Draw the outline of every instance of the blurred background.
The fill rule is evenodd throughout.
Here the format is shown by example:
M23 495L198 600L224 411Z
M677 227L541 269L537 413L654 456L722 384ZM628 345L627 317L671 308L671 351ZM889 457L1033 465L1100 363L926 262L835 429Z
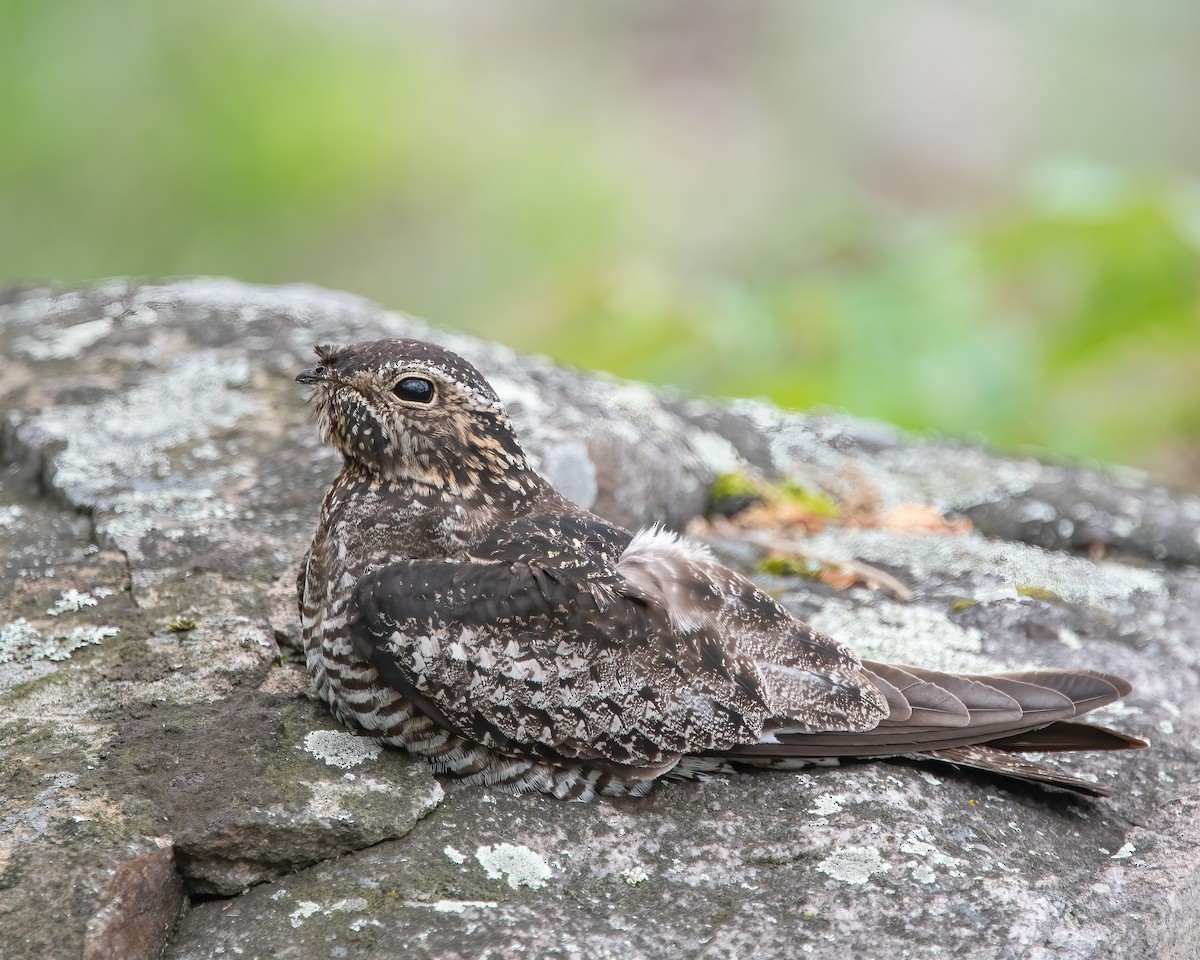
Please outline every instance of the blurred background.
M0 286L105 277L216 274L262 283L305 281L349 290L430 320L570 362L707 394L765 396L787 407L830 406L916 428L984 440L1003 449L1142 465L1184 486L1200 484L1200 5L1186 0L1101 5L1077 0L892 0L675 0L560 3L555 0L205 0L0 0Z

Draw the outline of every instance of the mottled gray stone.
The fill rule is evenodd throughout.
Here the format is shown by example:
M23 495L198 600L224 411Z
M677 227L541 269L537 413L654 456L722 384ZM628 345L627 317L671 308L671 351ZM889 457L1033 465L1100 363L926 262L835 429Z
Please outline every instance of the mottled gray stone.
M1158 843L1113 808L1011 792L981 781L921 777L915 769L878 765L809 774L779 774L667 786L643 800L581 806L453 789L447 804L403 839L260 886L234 902L201 904L182 921L168 958L200 960L219 950L247 957L460 958L494 956L614 958L683 957L841 957L916 956L1039 957L1152 956L1139 950L1171 914L1164 896L1154 896L1129 917L1128 883L1160 865ZM523 855L514 873L490 876L480 858L503 844ZM1114 860L1129 843L1134 851Z
M156 956L183 896L192 903L166 948L168 957L378 957L407 956L720 957L969 956L973 958L1194 957L1200 950L1200 689L1194 633L1200 606L1200 500L1166 492L1127 472L1105 474L1020 460L847 417L790 415L751 400L722 405L568 371L414 321L348 295L306 287L256 288L218 279L143 286L116 281L73 292L24 291L0 299L0 957ZM805 542L812 554L868 561L903 580L914 600L783 577L758 577L798 614L873 656L961 669L1090 665L1127 676L1137 689L1101 719L1154 740L1152 751L1063 761L1118 792L1094 802L917 764L877 764L666 785L643 800L573 804L440 783L404 755L346 735L310 697L297 658L293 576L337 458L320 444L293 379L315 343L381 336L434 338L476 362L508 403L532 457L573 496L616 522L683 524L702 511L715 474L745 468L839 493L869 485L885 506L917 503L968 514L976 531L959 537L832 526ZM754 547L716 542L723 558L752 571Z

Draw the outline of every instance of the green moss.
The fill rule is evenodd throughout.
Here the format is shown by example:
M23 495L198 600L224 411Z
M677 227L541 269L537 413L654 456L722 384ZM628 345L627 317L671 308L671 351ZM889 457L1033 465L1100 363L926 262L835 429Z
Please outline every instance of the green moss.
M838 519L841 515L840 505L827 494L815 492L801 485L791 481L787 481L778 487L779 493L783 500L800 506L806 511L815 515L831 519Z
M822 567L802 557L774 554L761 558L756 565L756 569L761 573L776 576L791 576L809 579L817 579L820 575Z
M710 487L708 513L731 516L765 499L766 484L756 480L744 473L737 472L717 475Z
M953 600L950 606L950 611L952 614L961 612L973 606L977 605L978 601L972 598L961 597Z
M785 503L798 506L807 513L824 518L837 520L841 515L840 507L836 500L826 494L814 491L795 481L775 483L752 477L742 472L719 474L710 486L709 499L711 512L731 514L757 503Z
M187 632L196 629L198 622L195 618L181 616L177 616L167 623L167 628L170 632L177 633Z
M714 501L747 497L762 497L762 484L756 482L746 474L741 472L728 473L720 474L713 480L710 489L710 499Z

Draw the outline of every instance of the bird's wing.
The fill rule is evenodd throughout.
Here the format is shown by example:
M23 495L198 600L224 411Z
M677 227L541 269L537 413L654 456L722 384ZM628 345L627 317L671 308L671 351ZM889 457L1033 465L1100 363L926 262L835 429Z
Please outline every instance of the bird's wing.
M849 651L802 625L752 585L669 535L650 533L629 542L616 564L584 563L556 535L552 552L524 540L520 559L397 561L363 578L357 586L350 630L356 652L374 666L383 680L411 698L438 723L468 739L499 750L600 760L632 765L659 764L683 753L723 749L760 740L764 721L785 710L799 729L863 730L886 715L885 701ZM725 577L708 577L708 562ZM552 568L529 559L541 555Z

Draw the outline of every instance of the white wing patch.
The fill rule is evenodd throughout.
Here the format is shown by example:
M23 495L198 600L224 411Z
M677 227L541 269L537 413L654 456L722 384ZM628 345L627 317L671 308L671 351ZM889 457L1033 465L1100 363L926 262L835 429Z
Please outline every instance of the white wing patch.
M664 606L674 627L685 634L716 625L716 613L720 610L718 585L705 574L707 568L718 563L705 545L683 538L674 532L655 526L638 531L622 554L616 566L617 572L644 594Z
M653 562L657 560L668 561L674 559L681 559L687 562L714 563L715 558L707 546L696 541L685 538L674 532L655 525L637 532L621 556L618 567L627 562Z

